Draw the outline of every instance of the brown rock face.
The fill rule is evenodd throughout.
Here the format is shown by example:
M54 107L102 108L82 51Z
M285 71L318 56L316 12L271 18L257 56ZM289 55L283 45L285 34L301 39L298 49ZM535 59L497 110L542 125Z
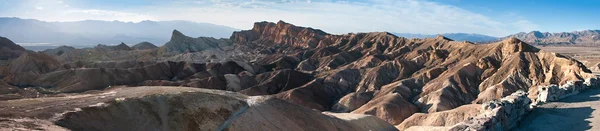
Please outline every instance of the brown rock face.
M316 30L311 28L298 27L284 22L282 21L277 22L279 23L261 22L255 23L255 24L252 30L236 32L235 31L231 37L234 42L238 43L257 42L266 45L280 46L284 47L295 48L303 48L314 47L328 34L320 30Z
M373 114L391 123L398 124L416 112L437 112L451 110L461 106L473 103L480 103L505 96L518 90L536 91L535 86L549 84L561 84L571 80L581 80L585 78L594 77L584 65L573 59L554 53L546 52L513 38L489 44L476 45L468 42L456 42L442 36L429 39L409 39L398 37L386 32L365 33L337 35L327 34L319 30L295 26L284 22L272 23L260 22L255 24L252 30L235 32L231 38L238 45L249 45L258 47L270 62L263 62L266 68L275 70L282 69L294 69L313 74L315 79L299 87L276 94L278 98L318 110L336 110L343 105L351 107L348 101L362 106L353 112ZM375 92L372 99L358 99L347 95L351 93L360 94L367 92ZM363 105L364 100L368 101Z

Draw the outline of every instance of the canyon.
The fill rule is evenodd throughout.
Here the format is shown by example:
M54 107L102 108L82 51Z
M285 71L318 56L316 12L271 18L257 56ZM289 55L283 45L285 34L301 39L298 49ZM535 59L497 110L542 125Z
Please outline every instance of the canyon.
M387 32L353 33L335 35L321 30L280 22L256 22L252 29L233 32L230 38L190 37L174 29L169 42L162 46L156 46L146 41L132 47L122 44L115 46L99 45L93 48L78 49L66 46L37 52L28 51L6 38L0 39L1 61L0 80L0 127L16 129L79 130L89 129L96 130L342 130L409 130L432 129L449 130L462 129L485 130L499 127L477 125L483 121L491 120L485 114L514 114L519 117L497 117L503 120L518 120L529 111L529 105L542 101L540 87L550 85L569 85L575 81L595 83L595 75L585 64L569 56L544 50L513 37L486 44L476 44L466 41L455 41L440 35L433 38L403 38ZM502 122L500 129L513 129L515 124ZM522 110L512 110L506 105L511 105Z

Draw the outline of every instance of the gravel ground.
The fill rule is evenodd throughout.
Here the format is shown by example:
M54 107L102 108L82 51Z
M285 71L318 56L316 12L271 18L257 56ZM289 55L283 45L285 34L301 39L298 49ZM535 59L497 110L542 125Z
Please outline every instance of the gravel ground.
M545 104L537 108L523 119L518 127L513 130L518 131L578 131L587 130L600 131L600 111L597 109L600 109L600 89L591 89L577 95L569 97L560 101Z

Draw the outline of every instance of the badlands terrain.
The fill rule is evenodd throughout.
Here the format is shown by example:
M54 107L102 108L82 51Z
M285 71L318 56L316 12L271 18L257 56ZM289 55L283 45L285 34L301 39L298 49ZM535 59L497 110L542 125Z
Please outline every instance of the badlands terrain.
M408 39L385 32L355 33L336 35L317 29L302 27L280 21L276 23L266 22L257 22L252 29L233 32L230 38L190 37L176 30L172 32L171 40L159 48L150 42L143 42L131 47L125 44L113 46L99 45L93 48L78 49L66 46L37 52L28 51L6 38L0 38L0 57L2 65L0 69L0 128L20 130L434 130L510 130L517 126L507 121L518 121L520 117L512 119L509 108L494 108L519 103L518 109L529 108L529 103L538 101L540 91L538 87L553 84L562 85L575 81L585 81L596 77L586 66L598 61L580 63L575 55L566 55L538 48L513 37L487 44L476 44L465 41L454 41L443 36L421 39ZM480 114L490 110L494 112L510 112L503 117L494 118L493 124L482 124L476 128L477 120L483 119Z

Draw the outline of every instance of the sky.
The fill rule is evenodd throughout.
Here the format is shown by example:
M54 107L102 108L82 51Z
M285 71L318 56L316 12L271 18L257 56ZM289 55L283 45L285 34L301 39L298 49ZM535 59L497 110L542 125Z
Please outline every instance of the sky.
M546 32L569 32L577 30L600 29L600 0L0 0L0 17L14 17L36 19L46 21L64 21L97 20L137 22L145 20L163 21L168 20L183 20L209 23L228 26L239 29L251 29L254 22L263 21L276 22L280 20L297 25L321 29L329 33L338 34L357 32L365 32L384 31L400 33L436 34L445 33L474 33L500 37L520 32L527 32L535 30Z

